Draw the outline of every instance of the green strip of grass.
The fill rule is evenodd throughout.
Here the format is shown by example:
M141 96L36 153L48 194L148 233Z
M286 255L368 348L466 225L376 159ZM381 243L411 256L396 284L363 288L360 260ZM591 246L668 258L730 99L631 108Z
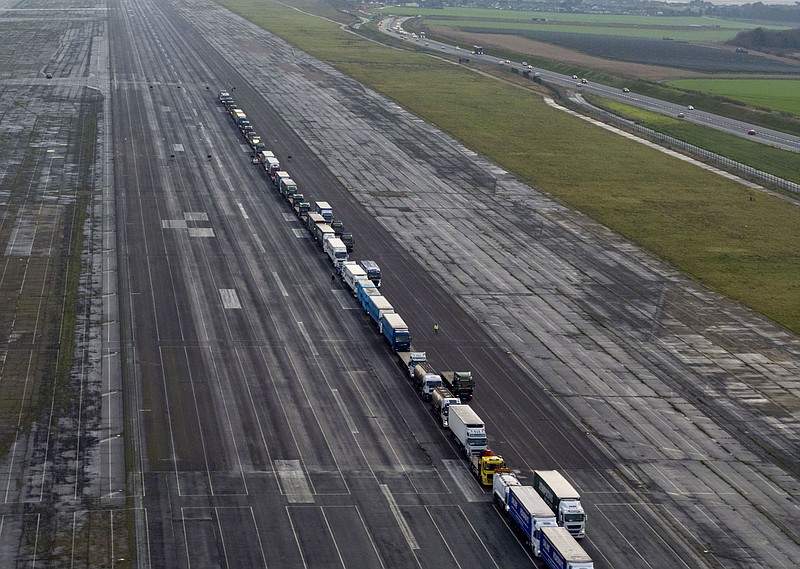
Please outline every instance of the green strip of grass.
M340 30L336 25L260 0L219 0L224 5L391 98L415 114L434 123L476 150L568 205L582 211L673 264L678 269L726 295L739 300L797 332L800 331L800 249L800 210L780 199L756 193L740 185L590 125L545 105L538 96L425 56L386 48Z
M800 183L800 154L773 148L755 141L735 136L685 120L651 112L614 101L584 94L586 99L597 106L649 128L705 149L722 155L747 165L770 173L793 182Z

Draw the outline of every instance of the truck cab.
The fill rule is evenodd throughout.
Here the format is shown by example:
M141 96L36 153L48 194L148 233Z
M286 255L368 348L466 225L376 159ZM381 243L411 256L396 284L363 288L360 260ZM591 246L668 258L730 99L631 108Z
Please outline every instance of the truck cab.
M511 471L505 467L504 459L500 456L495 454L491 450L487 449L477 456L470 457L470 469L483 486L493 486L493 481L495 473L508 473Z
M367 278L371 280L374 283L376 287L380 287L381 281L381 273L379 265L375 261L371 260L363 260L358 261L367 273Z
M455 397L446 387L440 387L433 390L431 401L432 408L434 413L439 419L443 427L447 428L449 425L449 409L451 405L457 405L461 404L460 398Z

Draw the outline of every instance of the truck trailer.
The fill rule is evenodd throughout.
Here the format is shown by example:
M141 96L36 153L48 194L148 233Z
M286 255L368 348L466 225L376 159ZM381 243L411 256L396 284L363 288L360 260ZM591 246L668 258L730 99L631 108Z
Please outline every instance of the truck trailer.
M452 394L460 398L463 403L470 401L473 397L474 387L474 381L470 371L444 371L439 374L442 378L445 386L449 389Z
M357 282L356 292L357 300L362 307L366 312L367 298L370 296L379 295L380 293L371 281L367 282L363 280Z
M590 557L569 532L564 527L542 527L539 533L539 548L541 557L549 569L593 569L593 563Z
M539 532L544 527L557 527L555 515L532 486L515 485L508 488L506 512L518 531L523 537L525 544L531 548L536 556L540 555L540 545Z
M462 404L460 405L450 405L448 427L456 440L464 452L468 459L474 455L479 455L488 448L488 442L485 429L485 425L478 415L467 405Z
M381 318L385 314L393 313L394 309L387 298L381 295L372 295L365 298L365 302L364 307L374 322L380 327Z
M329 203L324 201L320 201L315 203L315 207L314 211L319 214L323 216L327 223L331 223L333 220L333 210Z
M393 351L406 351L410 349L411 341L411 335L408 327L402 319L399 314L391 313L384 313L380 319L380 331L387 339Z
M347 261L347 253L346 248L342 242L337 238L333 237L328 239L324 240L323 249L324 251L331 261L336 271L339 272L343 263Z
M440 387L435 389L434 388L431 398L431 403L432 409L435 415L440 421L442 426L446 428L449 426L449 407L452 405L460 405L461 403L460 399L456 397L444 387Z
M349 261L341 266L341 272L343 280L354 296L356 296L356 280L366 278L366 272L356 261Z
M585 534L586 516L580 501L580 495L559 471L552 470L535 470L534 475L533 486L537 492L555 515L558 525L564 527L577 539L583 538Z

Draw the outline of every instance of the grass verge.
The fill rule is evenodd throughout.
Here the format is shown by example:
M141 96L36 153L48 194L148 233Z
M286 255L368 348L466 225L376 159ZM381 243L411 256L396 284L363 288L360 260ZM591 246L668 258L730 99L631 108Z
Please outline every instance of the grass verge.
M786 201L753 192L740 185L590 125L545 105L540 97L423 55L386 48L339 29L336 25L263 0L218 0L221 4L391 98L415 114L431 122L565 204L583 212L673 264L679 270L723 294L740 301L799 333L800 329L800 247L795 236L800 235L800 208L787 205Z

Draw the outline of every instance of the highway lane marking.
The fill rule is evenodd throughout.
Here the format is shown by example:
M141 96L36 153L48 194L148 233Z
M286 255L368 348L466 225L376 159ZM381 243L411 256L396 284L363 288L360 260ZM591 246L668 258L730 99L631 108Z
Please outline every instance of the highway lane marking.
M237 202L237 205L242 215L245 220L249 220L249 217L245 210L243 205L241 202Z
M358 434L358 430L349 412L345 406L344 402L338 390L339 389L332 388L331 390L333 395L348 426L352 434Z
M483 493L475 489L475 484L474 480L466 468L462 460L449 459L442 460L444 466L468 502L479 502L492 500L488 497Z
M281 292L284 297L288 297L289 295L287 291L283 285L277 273L278 272L272 271L272 275L275 279L278 286L281 291Z
M314 497L309 486L299 460L276 460L274 464L280 484L282 492L287 498L289 503L315 503Z
M237 294L236 289L228 289L220 288L219 290L223 305L224 309L241 309L242 307Z
M413 550L417 550L421 549L401 512L387 484L380 484L380 488L388 503L391 511L397 522L409 546Z

